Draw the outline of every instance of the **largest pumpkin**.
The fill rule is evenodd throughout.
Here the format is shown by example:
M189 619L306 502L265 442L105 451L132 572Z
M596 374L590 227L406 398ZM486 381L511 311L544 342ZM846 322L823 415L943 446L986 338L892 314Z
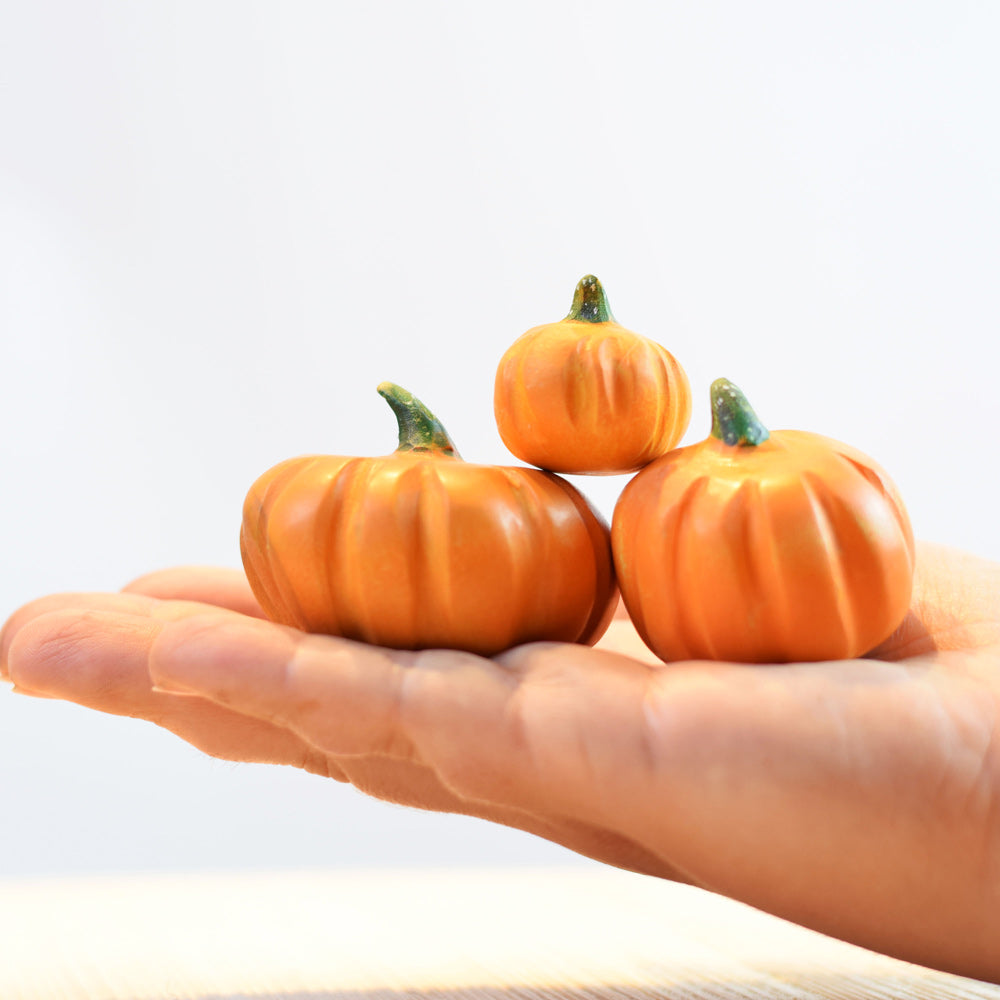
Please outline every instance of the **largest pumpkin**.
M397 648L452 647L488 655L531 640L593 643L605 632L617 599L608 528L579 492L558 476L533 469L477 465L460 460L444 429L416 398L387 382L378 388L398 416L400 448L383 457L305 456L284 461L256 480L245 500L240 541L249 583L268 618L308 631L326 633Z

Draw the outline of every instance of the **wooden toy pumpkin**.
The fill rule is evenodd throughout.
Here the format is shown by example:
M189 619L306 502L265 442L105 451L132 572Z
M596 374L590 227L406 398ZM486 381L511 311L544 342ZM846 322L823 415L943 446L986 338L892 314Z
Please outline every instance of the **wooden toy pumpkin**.
M683 435L690 421L691 397L687 375L676 359L662 346L621 326L613 317L603 288L597 278L590 274L578 282L571 310L564 320L531 329L511 345L500 360L495 380L494 407L499 434L511 453L530 464L561 473L616 474L637 470L674 447Z
M820 435L794 430L768 432L735 385L721 378L712 385L713 428L706 441L668 453L631 479L616 504L612 526L613 551L623 599L643 640L663 660L701 659L764 662L811 661L856 657L876 647L900 625L910 606L915 543L906 510L892 481L876 463L855 449Z
M377 389L395 412L399 426L399 448L392 454L378 458L308 456L281 462L257 480L246 497L240 541L244 565L253 591L269 618L295 627L398 648L448 647L489 655L534 639L594 643L606 629L617 601L608 528L579 492L558 476L534 469L474 465L461 460L443 427L414 396L388 382Z

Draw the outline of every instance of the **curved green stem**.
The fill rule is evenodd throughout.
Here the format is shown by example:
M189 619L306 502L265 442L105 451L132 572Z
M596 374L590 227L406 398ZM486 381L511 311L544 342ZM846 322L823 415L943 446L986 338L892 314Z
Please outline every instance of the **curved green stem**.
M615 321L610 309L606 294L599 280L593 275L587 275L579 281L576 287L572 307L565 320L585 321L594 323L609 322Z
M410 392L391 382L383 382L377 388L378 393L386 400L396 416L399 432L399 442L397 451L420 451L437 452L455 457L459 457L453 442L440 421Z
M721 377L711 384L711 402L713 418L711 435L728 445L755 446L767 440L770 435L768 430L759 419L740 389L727 379Z

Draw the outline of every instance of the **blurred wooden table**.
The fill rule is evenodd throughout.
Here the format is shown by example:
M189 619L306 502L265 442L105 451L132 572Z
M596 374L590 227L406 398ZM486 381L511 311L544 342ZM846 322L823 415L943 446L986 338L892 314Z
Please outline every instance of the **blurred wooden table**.
M607 869L335 871L0 881L0 1000L366 1000L381 1000L628 1000L726 998L1000 998L1000 987L925 970L834 941L698 891Z

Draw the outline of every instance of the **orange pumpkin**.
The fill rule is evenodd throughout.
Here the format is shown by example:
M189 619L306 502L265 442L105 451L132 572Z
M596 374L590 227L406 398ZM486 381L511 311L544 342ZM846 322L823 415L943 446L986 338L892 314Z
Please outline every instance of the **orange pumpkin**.
M494 408L499 434L511 453L530 464L557 472L585 474L618 474L637 470L675 446L689 425L692 399L687 376L680 364L664 347L619 325L613 317L599 279L589 274L578 283L570 312L562 321L533 328L512 344L502 357L495 377Z
M894 484L878 465L855 449L819 435L795 430L767 432L738 388L722 378L712 385L713 429L706 441L668 453L635 476L622 492L613 515L612 534L615 563L624 602L645 643L663 660L700 659L758 662L780 662L852 658L873 649L899 626L910 605L915 544L908 516Z
M254 593L270 619L300 628L398 648L447 647L489 655L534 639L594 643L606 629L617 601L608 528L578 491L557 476L534 469L474 465L460 460L444 429L414 396L387 382L377 390L393 408L399 424L399 450L378 458L311 456L281 462L256 481L245 500L240 540L244 565Z

